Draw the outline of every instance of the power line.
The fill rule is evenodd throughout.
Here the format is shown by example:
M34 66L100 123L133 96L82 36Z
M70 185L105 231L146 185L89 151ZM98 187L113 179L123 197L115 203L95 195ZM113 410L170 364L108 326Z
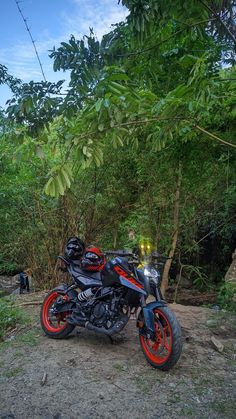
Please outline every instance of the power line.
M32 34L28 25L27 20L25 17L19 4L20 2L19 0L15 0L16 5L21 16L27 31L29 34L31 41L33 45L38 62L42 73L43 78L45 82L47 81L45 75L43 68L42 63L39 56L34 39L33 38Z

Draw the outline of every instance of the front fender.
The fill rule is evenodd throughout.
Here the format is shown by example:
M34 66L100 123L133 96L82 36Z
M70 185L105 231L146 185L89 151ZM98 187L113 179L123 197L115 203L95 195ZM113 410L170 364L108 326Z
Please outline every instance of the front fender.
M147 304L142 310L144 319L144 323L147 329L152 332L154 333L155 332L154 327L154 309L167 306L167 303L163 300L159 301L155 301Z

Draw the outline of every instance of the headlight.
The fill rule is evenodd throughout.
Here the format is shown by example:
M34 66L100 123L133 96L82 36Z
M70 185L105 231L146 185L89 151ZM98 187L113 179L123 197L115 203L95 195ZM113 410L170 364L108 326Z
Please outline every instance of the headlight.
M150 266L146 266L144 269L144 275L148 278L149 286L152 284L155 284L156 287L160 286L161 277L159 272L155 269Z
M150 277L154 278L158 278L159 276L159 274L156 269L155 269L151 267L145 267L144 270L144 275Z

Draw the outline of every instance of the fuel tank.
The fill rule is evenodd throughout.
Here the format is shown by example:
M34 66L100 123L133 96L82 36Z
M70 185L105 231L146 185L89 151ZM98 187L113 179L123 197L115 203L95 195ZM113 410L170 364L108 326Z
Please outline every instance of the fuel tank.
M145 290L144 285L141 280L137 277L133 271L133 267L129 264L127 258L123 257L117 257L112 260L106 263L102 273L102 280L103 286L114 286L117 284L123 285L125 287L133 289L133 290L146 295L146 291Z

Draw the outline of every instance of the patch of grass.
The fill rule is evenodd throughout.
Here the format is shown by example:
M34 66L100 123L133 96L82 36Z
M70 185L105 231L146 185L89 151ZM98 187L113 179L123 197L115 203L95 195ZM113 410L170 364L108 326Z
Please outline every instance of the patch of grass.
M181 402L181 396L179 394L175 393L171 395L170 399L168 399L169 402L173 404Z
M137 386L143 393L143 394L147 394L150 390L151 386L149 382L143 377L135 377L135 381Z
M200 383L202 384L198 383L200 384L195 384L194 389L197 396L203 396L205 395L207 390L206 391L207 387L207 383ZM209 386L211 385L209 384L208 384Z
M201 396L205 397L208 393L209 389L214 392L223 390L224 388L225 379L221 376L214 374L210 373L213 375L205 376L200 376L198 380L194 382L194 390L197 395L201 397Z
M1 342L0 340L0 352L1 352L7 351L8 347L9 349L10 343L9 341Z
M119 372L123 372L123 365L116 363L118 364L114 364L113 367L114 368Z
M224 415L224 417L231 418L235 418L235 400L229 400L221 401L217 400L213 402L210 405L213 410Z
M22 351L18 351L18 350L14 352L14 357L16 358L20 357L18 358L24 357L24 353Z
M19 374L23 372L23 368L21 367L17 367L6 371L2 373L2 376L4 376L8 378L14 377Z
M23 334L18 337L16 343L23 343L28 345L26 346L37 346L39 341L39 335L37 334L37 330L32 329L32 330L29 331Z
M228 355L233 355L235 351L234 344L232 343L227 343L227 341L224 347L224 353Z
M28 347L33 347L38 345L39 341L40 335L38 335L38 331L35 329L31 329L25 333L18 336L13 340L11 341L6 341L0 342L0 352L8 351L10 347L21 347L26 345ZM14 357L19 357L23 355L21 351L16 351Z
M195 414L194 410L190 407L184 407L181 411L180 413L182 417L190 418L194 417L194 418L196 417Z
M25 324L27 321L27 317L25 313L20 309L16 307L15 306L14 299L13 299L9 297L2 297L4 298L0 298L0 341L4 339L7 329L12 328L13 328L18 324Z
M189 373L194 383L194 380L197 380L199 377L199 370L198 368L194 368L190 370Z
M231 358L226 358L227 365L232 368L236 368L236 360Z

